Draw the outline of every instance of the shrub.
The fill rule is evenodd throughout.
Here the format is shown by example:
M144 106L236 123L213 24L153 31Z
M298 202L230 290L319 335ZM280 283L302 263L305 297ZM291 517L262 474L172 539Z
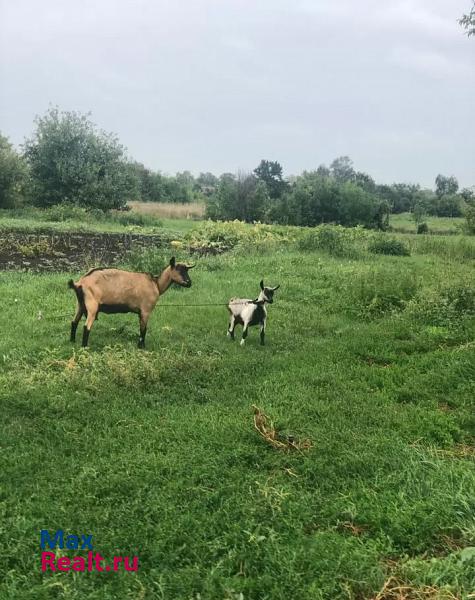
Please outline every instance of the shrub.
M466 221L465 226L466 232L472 235L474 235L475 233L475 206L469 206L465 211L465 217Z
M446 289L444 294L449 304L457 314L475 314L475 288L466 285L461 283Z
M463 317L468 316L475 315L475 288L468 286L463 282L454 286L441 288L440 290L425 291L414 298L408 305L407 310L409 315L418 320L426 324L440 326L457 326Z
M429 232L429 228L426 222L422 222L417 225L417 234L426 234Z
M407 245L396 238L381 236L383 237L378 237L372 240L368 246L368 249L371 253L398 256L410 256L410 251Z
M163 222L155 216L131 211L124 212L118 211L112 211L105 214L107 220L122 224L123 225L131 225L157 227L163 226Z
M64 202L50 207L46 209L37 212L38 218L45 221L60 222L75 220L86 222L90 222L92 215L84 208L71 203Z
M378 268L360 276L359 285L354 285L351 302L353 311L354 307L360 315L373 318L389 313L403 310L407 304L416 295L418 284L414 273L396 267L389 270L385 268Z
M254 249L278 243L288 243L295 240L297 233L294 228L286 228L258 223L251 225L236 220L231 222L215 222L209 221L197 228L186 233L185 239L191 249L198 251L217 253L237 247L247 248L251 245Z
M356 243L356 236L352 235L349 231L340 226L321 225L303 233L297 244L299 249L307 251L319 250L326 252L332 256L339 257L354 258L358 256L359 252Z

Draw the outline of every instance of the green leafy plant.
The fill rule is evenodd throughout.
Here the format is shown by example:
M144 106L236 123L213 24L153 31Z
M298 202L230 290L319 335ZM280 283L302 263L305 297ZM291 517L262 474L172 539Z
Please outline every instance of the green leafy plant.
M473 235L475 234L475 206L470 206L466 208L465 213L465 217L466 221L465 226L466 231L470 234Z
M426 222L422 222L417 225L417 234L425 234L429 233L429 228Z
M475 288L462 283L458 283L449 287L444 287L440 289L425 291L415 297L412 301L408 303L407 310L409 315L413 318L429 325L444 326L453 326L457 327L460 323L462 317L475 315Z
M377 237L370 242L368 246L369 253L397 256L410 256L410 251L407 245L402 241L392 237Z
M320 250L326 252L332 256L339 257L356 258L360 251L357 245L358 241L354 231L347 230L340 226L321 225L308 231L307 229L297 243L298 247L302 250ZM359 231L360 236L364 237L361 231Z

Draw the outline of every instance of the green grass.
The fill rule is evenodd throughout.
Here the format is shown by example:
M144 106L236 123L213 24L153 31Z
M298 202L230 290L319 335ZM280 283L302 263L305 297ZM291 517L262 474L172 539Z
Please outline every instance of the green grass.
M73 220L65 222L39 221L32 219L0 218L0 233L10 231L16 231L37 233L44 232L88 232L156 234L165 231L176 232L180 234L188 231L196 227L199 222L176 219L162 219L159 225L148 226L130 225L123 225L115 222L89 223Z
M200 224L200 221L195 221L188 219L163 219L147 214L138 213L134 211L126 212L113 212L109 214L89 213L83 209L77 207L61 206L44 210L28 207L21 209L6 209L0 210L0 232L5 231L48 232L96 232L119 233L142 233L146 234L159 233L164 230L168 230L180 233L186 232Z
M27 599L57 598L272 599L373 598L391 575L412 588L416 599L430 586L449 591L463 599L475 589L475 474L473 456L475 377L475 321L470 293L474 267L470 256L443 257L438 248L406 257L360 254L350 258L277 245L270 250L249 247L214 258L198 259L191 289L167 291L150 320L146 351L136 350L138 327L135 316L102 314L92 329L88 351L69 345L68 334L75 301L65 282L77 273L34 275L23 273L0 274L2 309L0 315L1 476L2 538L0 598ZM40 574L39 530L43 528L93 534L96 549L104 556L139 555L139 573L76 573ZM169 305L224 302L233 295L256 296L260 278L281 286L269 311L268 345L259 347L257 329L252 329L244 348L226 339L227 314L224 307L181 308ZM282 453L267 445L253 428L251 404L256 404L272 417L278 429L313 440L313 449L300 453Z
M465 219L461 217L459 218L428 216L424 220L427 224L430 232L441 234L453 234L460 233L462 227ZM402 213L398 214L392 214L390 217L390 223L391 227L398 231L405 232L416 232L416 227L412 213Z
M169 229L174 231L183 232L187 232L200 226L204 222L199 220L183 219L175 219L161 218L161 223L162 221L164 229Z

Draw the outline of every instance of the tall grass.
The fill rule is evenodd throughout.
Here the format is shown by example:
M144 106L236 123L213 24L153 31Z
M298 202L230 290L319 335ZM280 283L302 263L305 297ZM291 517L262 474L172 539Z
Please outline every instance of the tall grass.
M158 217L140 212L111 210L106 212L96 209L88 209L72 204L65 203L45 208L40 208L29 206L14 209L0 210L0 228L10 227L28 229L46 228L51 225L56 229L60 228L84 230L91 229L113 229L120 230L125 227L156 228L160 227L164 224Z
M423 235L419 236L405 236L406 239L413 253L423 255L431 255L438 256L452 262L458 260L471 260L475 259L475 236L464 236L460 235L454 236L440 236L434 235L430 236Z
M204 218L205 210L205 206L201 203L171 203L149 202L129 202L130 209L135 212L159 218L174 219L187 219L198 220Z

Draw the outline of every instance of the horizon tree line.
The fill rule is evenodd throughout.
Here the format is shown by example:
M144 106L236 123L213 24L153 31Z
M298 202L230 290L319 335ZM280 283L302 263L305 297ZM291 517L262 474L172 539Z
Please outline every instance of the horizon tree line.
M280 162L263 159L252 172L225 173L217 176L210 172L201 173L196 178L189 170L170 175L149 169L139 162L132 160L116 135L98 129L89 116L76 112L61 111L53 106L42 116L35 119L35 130L31 138L25 140L19 153L0 132L0 209L30 204L42 208L63 203L104 210L123 208L131 200L150 202L205 202L207 216L216 219L234 219L308 225L329 222L351 225L357 224L384 229L387 225L389 213L411 212L418 215L461 216L474 202L474 189L466 188L460 190L456 177L437 174L434 190L423 189L420 185L406 183L378 184L369 174L356 170L349 156L336 157L329 166L321 165L311 171L304 171L299 175L285 178Z

